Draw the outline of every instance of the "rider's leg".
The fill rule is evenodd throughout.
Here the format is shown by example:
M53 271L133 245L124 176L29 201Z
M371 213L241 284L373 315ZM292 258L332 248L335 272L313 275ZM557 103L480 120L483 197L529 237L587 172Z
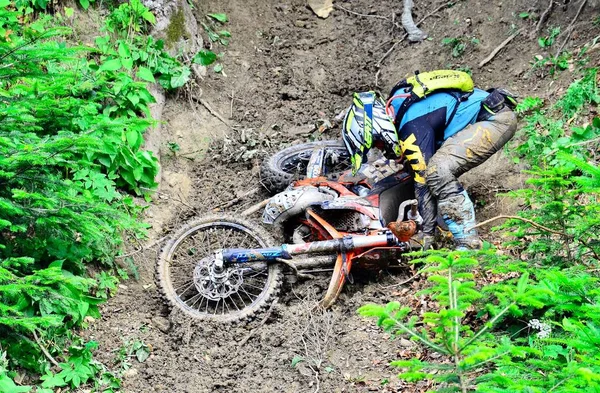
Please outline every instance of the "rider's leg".
M429 162L426 172L426 182L433 195L438 199L438 210L447 224L454 237L457 248L480 248L480 243L476 231L469 228L475 225L475 217L473 204L468 195L457 179L462 174L484 162L502 147L514 134L516 130L516 116L511 110L504 109L486 121L478 122L468 126L445 141Z

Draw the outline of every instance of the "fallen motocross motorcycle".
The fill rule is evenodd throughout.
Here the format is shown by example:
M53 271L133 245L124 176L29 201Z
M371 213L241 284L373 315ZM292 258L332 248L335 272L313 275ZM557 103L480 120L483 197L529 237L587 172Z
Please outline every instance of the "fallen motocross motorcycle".
M322 306L329 307L334 303L350 276L351 269L356 266L381 268L411 248L410 238L417 232L422 220L418 213L411 175L404 170L400 162L381 157L363 166L355 176L351 176L349 157L343 144L336 141L320 141L292 146L277 153L264 162L261 172L262 182L273 194L263 212L263 221L273 227L286 244L275 246L275 240L261 227L241 217L226 215L214 215L195 219L173 234L159 256L157 267L157 281L166 299L192 318L220 322L230 322L248 318L271 303L278 294L285 268L300 272L334 269Z

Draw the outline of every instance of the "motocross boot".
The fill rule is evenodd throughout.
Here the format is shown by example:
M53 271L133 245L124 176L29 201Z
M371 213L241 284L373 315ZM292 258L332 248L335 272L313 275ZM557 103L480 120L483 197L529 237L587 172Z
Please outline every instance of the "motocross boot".
M476 225L474 207L466 191L463 190L460 194L438 201L438 210L448 227L454 238L454 242L456 246L456 250L463 251L465 250L480 249L482 245L475 229L469 229Z
M410 242L412 250L420 250L425 251L437 248L436 247L435 240L435 236L431 234L426 234L422 232L419 232L411 238L411 242Z

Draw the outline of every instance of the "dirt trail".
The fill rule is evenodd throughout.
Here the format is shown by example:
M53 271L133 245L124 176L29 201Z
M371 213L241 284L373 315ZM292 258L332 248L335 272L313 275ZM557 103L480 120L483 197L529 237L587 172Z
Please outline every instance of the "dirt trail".
M202 107L186 100L169 98L164 113L163 140L179 144L181 151L163 156L163 185L148 215L156 240L190 217L206 212L258 185L257 164L266 151L272 151L295 140L339 138L334 117L348 105L351 92L375 88L376 64L403 33L388 20L352 14L337 8L328 19L318 19L301 0L270 1L262 0L207 0L195 7L198 18L209 12L225 12L229 16L232 41L223 59L226 77L209 71L202 86L204 98L237 126L232 131ZM310 312L310 305L324 294L328 278L301 284L286 284L282 296L268 321L260 327L258 320L247 325L219 326L183 322L162 303L152 279L158 246L134 256L140 278L123 283L117 296L103 306L102 319L93 323L85 333L100 342L100 360L113 366L118 352L127 341L142 340L153 348L150 357L142 364L134 360L124 379L125 392L272 392L419 391L426 386L407 388L394 377L396 371L387 365L390 360L419 354L420 350L407 340L389 340L386 334L356 315L356 309L364 303L397 300L427 310L428 306L412 294L423 284L416 280L402 287L389 287L410 275L410 271L382 272L377 278L366 278L347 288L331 313ZM540 13L548 2L496 1L461 1L429 18L422 26L432 39L415 45L400 43L381 66L378 88L385 93L400 78L415 70L454 67L470 67L477 85L484 88L501 84L525 96L534 94L548 97L557 92L572 75L560 76L555 83L537 78L534 72L525 80L533 55L543 54L536 41L519 36L490 63L480 70L476 65L516 28L534 29L534 22L519 18L519 12ZM485 207L477 216L482 220L514 206L495 195L497 191L521 186L519 171L500 154L468 176L468 188ZM361 14L390 17L392 9L400 13L398 1L335 1L337 5ZM450 49L441 45L442 38L466 36L467 48L461 58L453 58ZM567 25L577 8L572 6L556 10L547 25ZM594 35L591 12L580 20L589 22L573 36L574 43L583 44ZM436 1L416 1L416 20L443 3ZM265 195L257 195L227 210L239 211ZM327 121L335 126L322 133L313 130ZM329 329L311 329L310 318ZM238 343L255 328L254 334L241 348ZM318 376L309 366L322 363ZM294 357L305 359L292 368ZM481 43L470 43L473 37Z

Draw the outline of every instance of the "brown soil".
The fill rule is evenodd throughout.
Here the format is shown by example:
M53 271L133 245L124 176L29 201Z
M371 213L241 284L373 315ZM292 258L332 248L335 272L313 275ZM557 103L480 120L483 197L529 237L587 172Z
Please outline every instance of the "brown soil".
M338 1L334 4L367 16L360 16L337 9L326 19L318 19L301 0L270 1L259 0L205 1L194 9L198 18L209 12L226 12L232 37L223 59L225 76L209 71L202 84L203 98L236 126L231 130L202 107L181 97L169 97L164 113L163 140L179 144L181 151L173 152L163 145L163 184L148 214L154 240L160 239L189 218L212 210L259 184L257 166L264 155L294 141L310 139L337 139L340 132L333 118L348 105L351 92L374 88L378 62L403 33L388 20L371 16L390 17L393 10L400 14L399 1ZM413 306L426 307L413 293L424 284L417 280L400 287L389 287L411 275L409 268L378 274L347 287L330 313L311 311L311 306L323 295L328 277L303 283L286 283L278 303L265 324L259 325L263 315L247 325L221 326L188 322L175 315L160 299L153 278L158 245L133 256L140 278L123 283L117 296L102 307L102 319L92 323L86 334L100 343L99 359L119 371L116 360L119 349L134 340L143 340L153 351L143 364L130 358L131 368L124 373L124 392L265 392L422 391L426 386L406 386L394 377L397 371L387 365L390 360L419 354L421 350L406 340L392 340L372 323L357 316L356 309L367 302L399 301ZM413 71L449 67L470 67L478 87L502 85L523 95L554 96L574 76L566 70L555 80L540 77L542 71L529 72L534 54L544 54L534 38L518 37L490 63L480 70L476 65L516 28L535 29L535 22L519 18L520 11L540 15L548 1L461 1L429 18L422 26L432 39L418 44L399 43L382 65L377 88L386 93L398 79ZM465 183L483 208L477 213L480 220L519 207L496 193L523 185L518 170L504 155L498 155L466 176ZM586 12L579 18L583 25L575 29L570 46L582 45L599 33L591 22L595 12ZM443 37L477 38L481 44L468 44L463 57L453 58L448 47L441 47ZM547 25L568 25L579 3L557 7ZM417 0L416 21L440 5L439 1ZM239 211L266 196L260 193L226 210ZM314 128L331 121L335 126L321 133ZM254 329L252 336L241 348L239 343ZM300 357L305 360L292 368L293 358ZM597 62L598 51L590 55Z

